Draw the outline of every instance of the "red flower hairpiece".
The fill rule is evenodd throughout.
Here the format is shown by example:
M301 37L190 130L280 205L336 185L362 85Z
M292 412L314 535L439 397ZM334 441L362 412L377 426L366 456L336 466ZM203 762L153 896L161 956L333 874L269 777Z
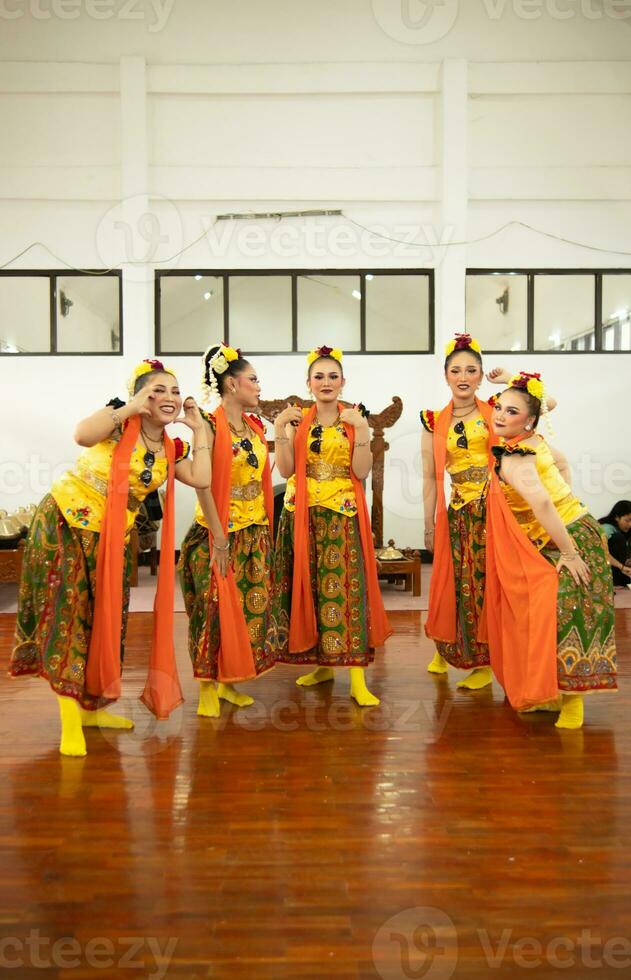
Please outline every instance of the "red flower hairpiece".
M541 376L540 373L532 373L520 371L518 377L512 380L511 387L521 388L526 389L529 381L534 380L540 381Z
M152 371L164 371L164 364L159 360L146 358L148 359L143 359L143 363L150 364Z
M333 352L333 348L324 345L316 349L318 354L322 357L327 357Z
M470 347L473 339L470 334L466 333L455 333L455 343L454 350L461 350L466 349Z

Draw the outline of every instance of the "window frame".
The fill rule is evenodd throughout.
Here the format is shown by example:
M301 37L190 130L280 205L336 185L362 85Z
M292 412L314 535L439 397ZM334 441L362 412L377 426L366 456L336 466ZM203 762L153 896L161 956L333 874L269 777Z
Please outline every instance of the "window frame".
M49 278L49 337L50 349L46 351L22 351L12 352L0 350L0 357L14 358L19 357L95 357L124 356L123 301L122 270L105 270L43 269L21 270L0 270L0 276L4 278ZM119 349L115 351L57 351L57 278L92 276L117 278L118 284Z
M192 277L196 275L222 277L223 285L224 342L230 345L229 299L230 288L229 283L230 277L262 276L291 277L291 350L266 351L262 350L248 350L248 356L303 356L308 352L297 348L298 332L298 277L322 275L331 276L358 276L360 284L360 347L347 353L354 355L429 355L434 353L435 335L435 270L422 268L382 269L374 267L321 269L302 268L286 269L267 268L263 269L216 269L200 267L192 269L156 270L154 284L155 320L155 350L157 356L173 357L180 356L185 357L200 356L204 351L172 351L164 349L161 344L161 279L169 276ZM404 275L425 276L428 280L428 350L366 350L366 303L365 288L367 275ZM335 338L322 338L332 343Z
M603 276L618 275L631 275L631 267L603 268L538 268L506 267L502 269L474 267L465 269L465 307L466 305L466 277L480 275L488 276L492 275L505 276L513 274L527 276L527 322L526 347L518 351L484 348L484 354L512 354L563 355L630 354L631 350L606 350L603 346L603 321L602 316ZM535 277L550 275L582 275L594 277L594 350L566 349L542 349L534 347L535 327L534 316L535 294Z

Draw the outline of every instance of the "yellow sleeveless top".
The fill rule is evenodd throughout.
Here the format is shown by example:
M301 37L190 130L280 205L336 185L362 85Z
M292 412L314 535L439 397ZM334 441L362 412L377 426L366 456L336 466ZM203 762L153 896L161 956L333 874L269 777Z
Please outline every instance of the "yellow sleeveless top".
M73 469L66 472L54 483L50 491L66 521L70 526L100 533L105 510L108 482L112 459L119 437L111 437L91 447L85 448L78 457ZM152 467L145 466L144 456L147 451L144 445L137 445L131 455L129 473L129 489L126 533L129 534L134 523L141 503L152 492L160 487L167 479L167 459L163 456L157 456ZM174 440L176 447L176 463L188 456L189 446L180 440ZM152 474L151 482L146 486L140 479L140 473L149 468Z
M456 419L448 430L445 468L451 477L451 497L449 506L454 510L458 510L484 495L488 478L489 432L482 416L459 424ZM420 416L423 427L433 434L440 413L424 409ZM460 425L457 432L455 426ZM461 445L466 441L467 446Z
M319 506L332 510L345 516L352 517L358 513L354 490L350 474L350 452L349 441L342 423L322 428L321 449L318 454L310 448L315 439L313 431L318 423L315 419L307 437L307 491L309 507ZM291 512L295 511L295 474L288 478L284 500L284 507ZM308 411L304 408L303 415Z
M511 447L502 443L493 450L497 461L495 469L499 470L502 456L508 454L533 456L539 478L550 496L559 516L566 527L588 512L587 508L576 498L558 470L549 447L542 436L538 436L539 441L536 449L521 444ZM536 518L529 505L515 489L500 479L502 490L511 510L522 529L539 551L550 541L550 537Z
M235 532L251 525L268 525L269 521L265 507L262 479L263 468L267 457L267 444L248 426L247 438L252 445L252 451L256 456L258 464L256 468L246 461L250 452L241 446L241 440L232 434L231 494L230 498L228 528L229 533ZM195 521L203 527L209 527L198 501L195 510ZM214 421L212 416L204 415L211 426L214 432Z

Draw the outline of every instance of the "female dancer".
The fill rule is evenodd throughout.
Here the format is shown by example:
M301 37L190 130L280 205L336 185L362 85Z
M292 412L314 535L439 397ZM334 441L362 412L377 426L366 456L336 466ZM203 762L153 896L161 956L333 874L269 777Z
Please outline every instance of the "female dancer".
M199 715L218 717L221 699L241 707L251 704L254 699L235 690L233 683L258 676L275 665L274 651L266 646L271 586L271 528L273 524L273 493L264 426L258 417L247 413L258 408L260 385L254 369L239 351L222 344L210 346L203 357L203 385L206 395L222 401L212 416L203 412L212 459L212 476L204 490L199 491L195 519L182 545L180 565L185 606L189 617L189 649L195 677L200 681Z
M188 461L189 445L168 437L164 429L172 421L184 422L193 432L193 453L201 449L204 423L192 397L184 401L184 418L177 418L183 403L175 377L158 360L144 361L131 375L129 404L117 400L78 423L75 434L76 442L85 448L74 467L56 482L37 508L26 544L19 595L16 635L10 668L12 676L33 675L45 677L58 697L62 728L60 753L80 757L87 753L82 727L133 728L133 722L105 711L103 707L120 697L121 664L129 600L129 574L131 567L129 536L141 503L147 495L168 481L149 678L141 699L158 718L165 718L182 699L174 660L172 628L174 565L173 478L192 486L205 486L210 473L208 452L201 452Z
M277 649L277 660L284 663L317 665L315 670L297 679L299 685L308 686L332 679L335 667L350 668L351 696L362 706L379 704L379 700L367 689L363 668L374 661L374 648L384 643L391 632L383 607L377 576L370 522L361 481L367 477L372 465L369 425L363 407L346 409L338 401L344 385L341 350L322 346L308 354L308 387L315 401L310 410L289 406L275 419L276 464L282 476L289 478L278 532L275 559L274 614L269 642Z
M523 373L512 378L508 388L499 396L494 407L493 426L500 443L492 449L496 461L488 498L486 612L492 666L515 709L561 709L557 728L580 728L584 719L582 693L617 689L613 595L606 545L599 525L572 493L566 478L568 464L535 431L544 397L540 376Z
M426 548L434 553L426 634L436 642L436 652L428 667L429 672L443 674L451 666L472 671L457 687L479 689L492 682L488 646L477 639L478 624L483 606L485 569L485 490L488 477L489 432L492 410L490 404L480 401L475 394L484 378L479 344L467 334L456 334L455 339L446 346L445 377L453 395L450 403L441 412L421 411L425 542ZM451 476L451 499L448 509L445 504L443 487L445 467ZM488 374L489 380L498 383L508 380L510 374L499 367Z

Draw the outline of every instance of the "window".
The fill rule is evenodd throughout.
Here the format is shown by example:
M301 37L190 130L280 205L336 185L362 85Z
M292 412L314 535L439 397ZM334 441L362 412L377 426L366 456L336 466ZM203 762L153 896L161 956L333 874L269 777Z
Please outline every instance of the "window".
M167 355L200 353L214 340L222 339L253 354L284 352L305 352L322 343L329 343L350 352L430 352L433 344L433 270L287 270L181 271L156 271L156 352Z
M122 294L120 273L63 273L47 271L4 272L0 272L0 354L10 355L49 354L122 354Z
M631 351L631 270L468 270L466 280L466 319L468 332L480 340L482 347L490 352L502 353L521 350L529 352L586 352Z

